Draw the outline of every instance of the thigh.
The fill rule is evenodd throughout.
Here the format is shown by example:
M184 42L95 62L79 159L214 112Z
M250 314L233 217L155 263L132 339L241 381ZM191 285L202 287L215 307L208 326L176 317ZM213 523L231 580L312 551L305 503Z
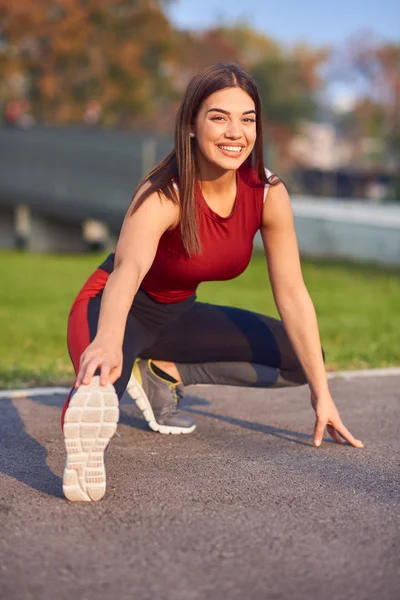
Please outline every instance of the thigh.
M170 328L165 329L154 344L143 352L140 356L161 360L189 363L217 361L242 361L271 366L283 369L294 370L299 369L299 363L281 321L265 315L237 308L197 302L189 312L184 315Z
M75 304L71 312L68 323L68 348L74 367L76 375L79 370L80 357L84 351L94 338L97 332L101 301L101 294L94 297L85 299ZM121 398L128 384L135 359L139 356L141 350L150 344L154 343L156 336L143 326L141 322L130 312L127 319L123 344L123 366L122 373L118 380L114 384L118 397ZM98 370L95 374L99 374Z

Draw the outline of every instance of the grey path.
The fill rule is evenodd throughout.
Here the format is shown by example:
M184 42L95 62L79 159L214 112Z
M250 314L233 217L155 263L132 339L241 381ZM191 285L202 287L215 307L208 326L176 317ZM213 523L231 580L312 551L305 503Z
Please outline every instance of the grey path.
M61 497L61 480L64 458L59 422L63 400L62 395L0 400L0 599L5 600L39 599L98 600L230 600L299 599L338 600L398 600L400 587L399 488L399 376L350 380L334 379L330 385L345 424L366 443L363 451L325 441L321 449L312 448L313 413L306 388L268 391L213 387L191 388L185 409L197 417L197 431L187 436L164 436L148 431L130 403L123 402L119 436L114 438L107 462L108 489L105 499L95 504L70 504Z

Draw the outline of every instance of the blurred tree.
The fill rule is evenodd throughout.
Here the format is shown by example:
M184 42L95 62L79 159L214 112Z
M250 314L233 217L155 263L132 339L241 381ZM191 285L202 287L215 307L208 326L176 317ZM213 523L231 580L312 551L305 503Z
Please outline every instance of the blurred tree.
M258 79L263 97L265 120L271 124L270 136L282 139L288 136L299 118L305 118L312 113L313 103L311 95L317 78L315 69L321 56L299 47L293 55L285 56L276 43L246 26L219 27L197 33L174 30L164 13L168 0L39 0L33 3L29 0L0 0L0 96L3 101L28 98L38 119L46 122L63 123L86 122L128 126L155 127L159 131L170 129L182 92L195 72L205 66L218 61L236 61L249 68Z
M288 152L288 144L295 131L300 120L308 119L314 116L316 104L314 95L321 85L321 79L318 73L318 69L321 63L326 60L328 53L327 49L315 50L303 45L295 46L292 51L284 50L273 40L253 30L246 25L235 25L215 28L199 33L179 32L178 57L173 68L174 80L183 90L189 80L198 69L216 62L238 62L248 69L256 78L262 98L267 141L275 148L276 159L283 169L285 164L289 165L291 158Z
M318 67L327 59L327 50L312 50L303 45L294 48L290 54L285 54L280 50L272 52L259 61L250 69L258 84L262 98L267 138L273 142L276 155L276 160L284 170L289 168L293 162L289 150L289 143L303 121L313 120L317 110L316 93L323 84L318 73Z
M0 91L3 101L22 94L28 95L37 116L43 121L58 122L81 122L87 103L95 98L103 108L103 122L114 125L128 124L140 115L141 121L152 117L156 104L153 100L161 94L173 94L173 87L163 72L163 64L173 47L173 30L163 11L166 0L37 0L33 3L29 0L0 0L1 45L0 60ZM16 81L24 81L22 86L12 85Z
M249 26L240 24L195 32L174 30L166 15L167 0L35 0L0 0L0 101L28 99L36 117L46 123L81 123L153 129L158 132L170 131L182 93L193 74L204 66L220 61L238 61L255 76L261 92L267 140L275 149L281 168L289 158L287 148L299 122L313 118L316 104L315 95L321 85L319 67L328 57L327 49L316 50L300 44L289 50L283 48L272 39L254 31Z
M400 44L386 44L377 47L356 37L350 48L352 62L357 70L367 81L369 85L369 93L375 100L375 109L368 114L369 127L376 129L377 112L379 112L379 129L377 133L386 138L388 154L385 158L389 161L393 158L400 166ZM364 104L361 103L361 111Z
M374 138L382 143L383 151L375 155L376 164L385 165L399 168L400 164L400 44L388 43L382 43L375 35L364 32L352 37L345 48L343 54L337 61L336 66L330 77L331 81L353 81L357 79L364 83L364 90L358 94L358 98L351 109L340 118L340 126L348 133L352 132L354 137Z

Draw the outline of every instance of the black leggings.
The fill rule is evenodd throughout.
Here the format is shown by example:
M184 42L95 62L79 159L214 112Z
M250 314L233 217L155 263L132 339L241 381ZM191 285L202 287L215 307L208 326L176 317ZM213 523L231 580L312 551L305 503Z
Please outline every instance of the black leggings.
M182 302L170 304L162 304L155 301L143 290L139 288L127 318L123 347L123 371L115 386L119 399L125 393L136 357L175 362L184 385L199 384L214 384L259 387L278 387L306 384L306 378L280 320L242 309L197 302L195 295ZM79 369L79 357L96 335L101 301L101 292L94 296L76 302L70 316L68 331L68 346L76 373Z

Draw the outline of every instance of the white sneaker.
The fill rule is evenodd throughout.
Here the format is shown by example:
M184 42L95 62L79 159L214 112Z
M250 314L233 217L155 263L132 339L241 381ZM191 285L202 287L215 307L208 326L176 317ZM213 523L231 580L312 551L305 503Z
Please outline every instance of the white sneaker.
M105 386L100 385L99 376L95 376L89 385L82 385L73 393L64 417L63 433L67 455L63 478L63 491L67 499L74 502L79 501L98 501L104 496L106 488L106 477L104 463L104 452L111 439L116 431L119 415L118 398L113 385L109 383Z

